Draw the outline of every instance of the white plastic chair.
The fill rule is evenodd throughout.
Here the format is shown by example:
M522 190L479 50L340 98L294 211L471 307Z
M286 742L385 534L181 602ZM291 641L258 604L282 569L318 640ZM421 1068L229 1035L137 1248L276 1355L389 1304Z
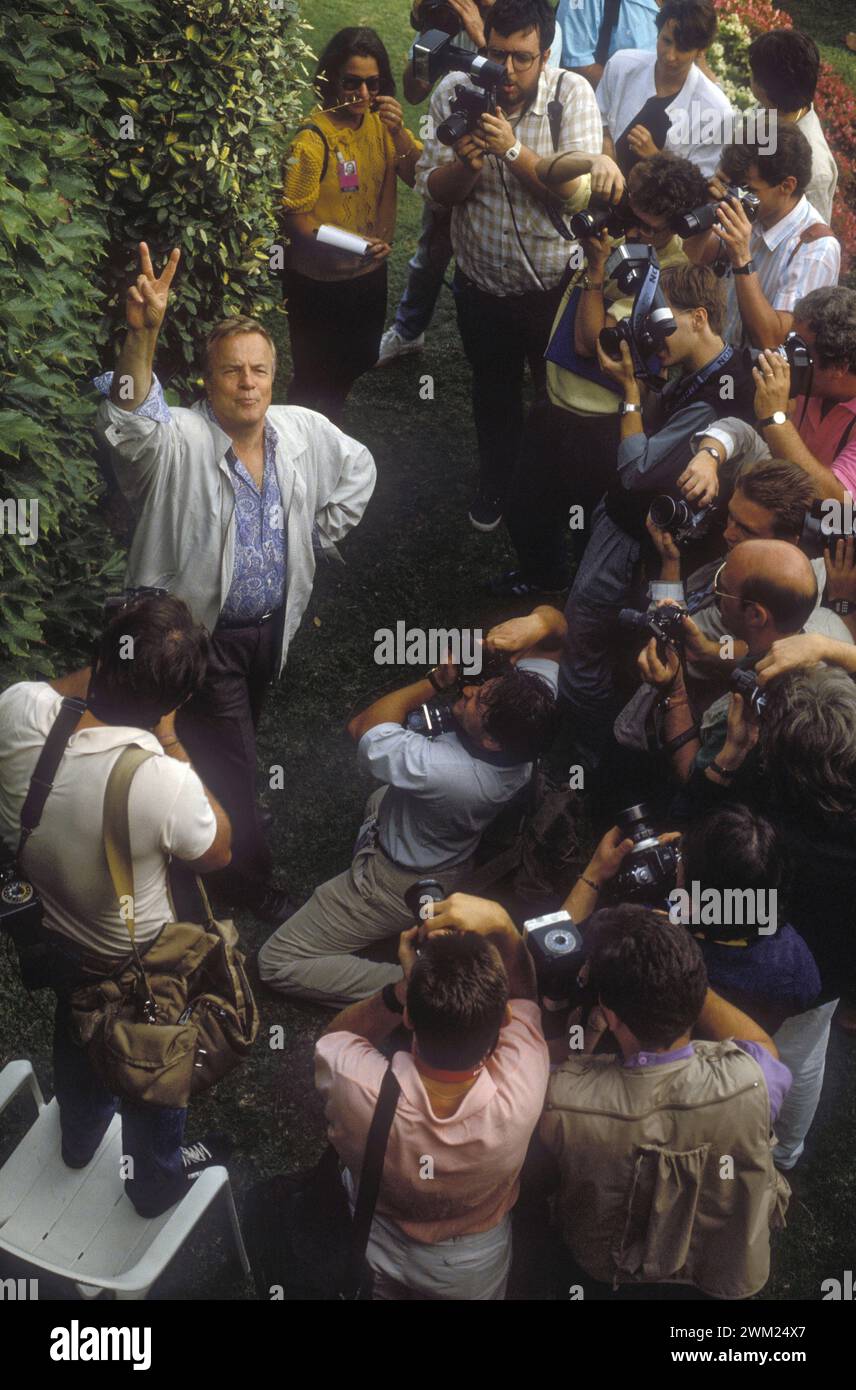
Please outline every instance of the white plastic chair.
M72 1171L61 1159L59 1110L56 1098L46 1105L30 1061L19 1060L8 1063L0 1074L0 1114L18 1093L29 1089L38 1112L36 1120L0 1170L0 1249L36 1268L71 1281L85 1300L95 1298L106 1289L118 1300L142 1300L220 1192L224 1191L237 1251L245 1274L251 1272L225 1167L214 1167L203 1171L180 1202L156 1219L139 1217L125 1194L121 1174L121 1118L116 1115L88 1167Z

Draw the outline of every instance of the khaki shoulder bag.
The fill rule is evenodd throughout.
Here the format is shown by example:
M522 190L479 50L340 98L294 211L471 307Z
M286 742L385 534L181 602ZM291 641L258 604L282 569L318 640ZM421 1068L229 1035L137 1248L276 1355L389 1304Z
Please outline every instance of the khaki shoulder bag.
M124 750L111 771L104 797L104 842L110 873L131 942L132 957L119 974L79 988L71 995L72 1028L99 1077L114 1093L138 1102L173 1108L185 1108L191 1096L208 1088L242 1062L255 1040L259 1025L258 1010L246 975L233 922L215 922L202 882L196 879L208 919L205 926L184 922L167 922L141 959L135 940L133 860L131 856L128 805L131 782L138 767L154 754L133 744Z

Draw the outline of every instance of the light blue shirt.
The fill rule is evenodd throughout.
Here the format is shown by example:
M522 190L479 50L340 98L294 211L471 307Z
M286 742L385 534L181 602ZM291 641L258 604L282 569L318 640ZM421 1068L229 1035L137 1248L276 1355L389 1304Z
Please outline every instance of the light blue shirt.
M604 11L604 0L560 0L556 15L557 33L561 33L562 47L561 67L587 67L594 63L596 46ZM607 59L620 49L655 50L657 41L656 18L658 11L656 0L621 0L618 19L612 34Z

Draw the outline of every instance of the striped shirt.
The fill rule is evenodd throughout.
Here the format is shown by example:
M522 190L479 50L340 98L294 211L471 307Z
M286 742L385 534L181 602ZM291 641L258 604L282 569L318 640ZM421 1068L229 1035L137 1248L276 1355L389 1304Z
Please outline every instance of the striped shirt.
M558 285L570 259L568 245L556 230L543 206L529 194L504 160L488 154L481 175L466 199L452 208L451 239L459 269L483 291L503 298ZM563 111L557 146L559 152L577 151L598 154L602 148L602 123L590 83L576 75L547 66L541 74L534 100L512 124L520 143L540 157L552 156L555 152L546 107L554 97L560 77L564 78L559 98ZM417 168L416 188L429 202L428 179L433 170L456 161L454 150L438 141L435 134L428 137ZM433 132L447 118L457 85L477 90L461 73L449 73L436 87L429 106Z
M770 228L764 228L757 222L753 225L750 237L750 256L754 263L761 290L773 309L791 313L797 301L814 289L837 284L840 266L840 244L831 234L800 246L799 236L808 228L825 220L804 195L792 210ZM729 275L727 309L724 338L734 346L750 345L742 323L733 274Z

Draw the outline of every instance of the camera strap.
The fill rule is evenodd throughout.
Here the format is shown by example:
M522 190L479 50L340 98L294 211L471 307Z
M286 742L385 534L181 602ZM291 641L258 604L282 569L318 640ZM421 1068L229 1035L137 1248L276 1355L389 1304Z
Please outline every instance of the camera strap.
M734 355L734 348L727 344L720 354L711 362L690 377L680 382L676 389L669 399L669 405L672 411L679 410L695 395L700 391L707 381L718 374Z
M547 112L552 144L554 153L558 154L564 110L564 104L560 99L566 73L563 68L560 73L552 99L547 104ZM555 229L565 241L572 242L577 240L557 209L549 202L543 205L546 213Z
M39 825L47 798L53 786L53 781L69 740L81 717L88 709L86 700L73 697L64 697L60 710L46 739L31 777L26 797L20 814L21 834L17 850L17 857L19 865L23 851L29 837Z
M661 272L655 253L650 260L646 275L631 312L631 323L635 341L637 330L641 327L649 312L658 286ZM655 354L644 362L635 347L635 342L631 342L631 355L637 358L648 378L657 378L661 367L660 359Z
M595 48L594 63L602 68L606 63L612 36L618 22L621 0L605 0L603 14Z

